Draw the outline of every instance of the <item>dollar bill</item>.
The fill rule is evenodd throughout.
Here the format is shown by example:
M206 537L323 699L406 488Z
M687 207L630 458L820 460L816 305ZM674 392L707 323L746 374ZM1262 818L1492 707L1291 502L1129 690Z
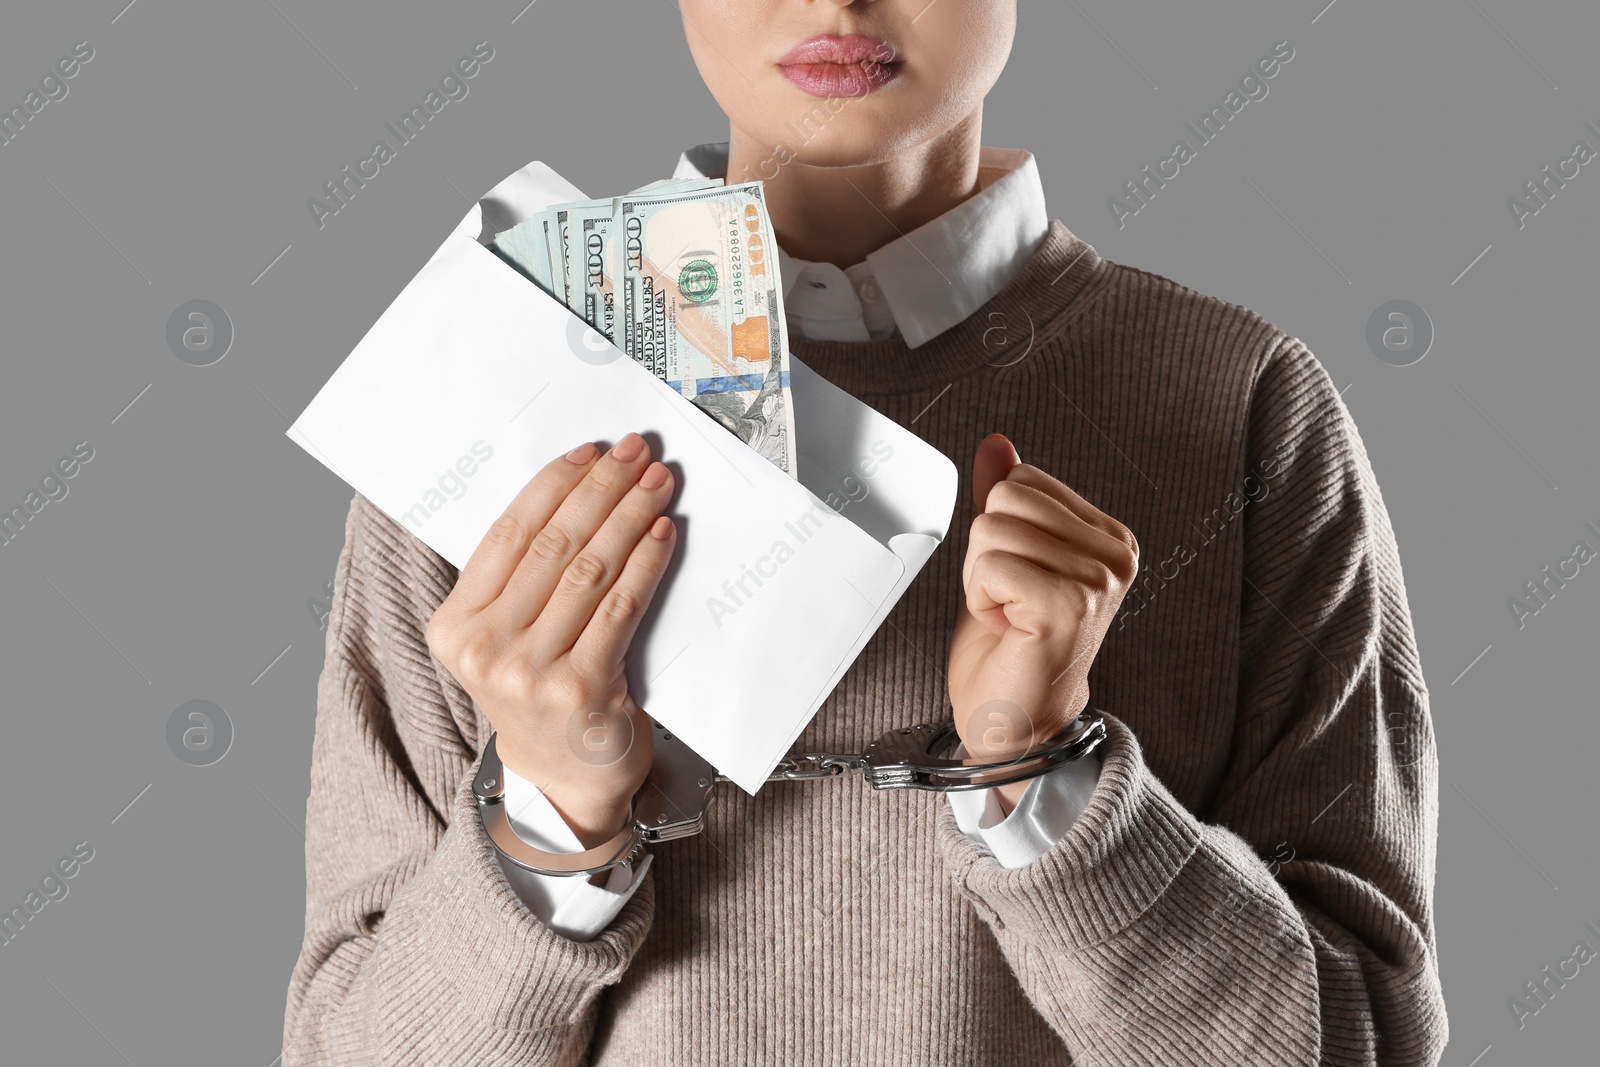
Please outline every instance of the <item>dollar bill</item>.
M569 237L564 265L567 273L565 281L569 309L609 339L615 341L615 311L614 258L610 242L613 218L621 197L568 205L565 223ZM684 192L722 186L722 179L663 179L633 192Z
M612 331L603 327L599 317L585 314L586 308L604 304L603 292L609 287L611 257L608 250L603 253L602 269L590 282L588 292L583 283L583 273L588 257L580 253L572 258L578 269L576 277L568 278L569 265L565 254L560 258L561 274L554 274L550 232L552 213L547 211L525 220L513 228L497 233L491 245L493 250L527 277L611 338ZM581 248L585 242L581 229L584 219L603 218L608 224L615 207L616 197L559 205L575 212ZM706 179L663 179L652 182L634 191L638 193L655 190L691 190L723 186L723 178ZM603 228L599 234L603 241L605 234Z
M550 274L550 259L546 235L546 222L542 214L524 221L511 229L497 233L491 245L498 254L547 292L556 295Z
M796 454L787 361L787 337L773 235L759 181L728 187L723 179L659 179L622 196L557 204L494 238L495 250L591 326L782 470L796 474Z
M797 466L787 358L788 338L783 314L777 249L760 181L693 190L660 188L617 198L610 228L617 302L615 342L623 351L785 472L795 475Z
M609 339L615 340L615 295L610 240L614 201L606 200L570 208L568 218L571 239L565 265L567 270L566 289L573 298L568 308Z
M576 311L577 305L572 288L569 283L572 254L570 228L570 218L572 210L592 205L596 201L578 201L569 203L553 205L545 210L545 232L549 250L550 270L554 294L570 309Z

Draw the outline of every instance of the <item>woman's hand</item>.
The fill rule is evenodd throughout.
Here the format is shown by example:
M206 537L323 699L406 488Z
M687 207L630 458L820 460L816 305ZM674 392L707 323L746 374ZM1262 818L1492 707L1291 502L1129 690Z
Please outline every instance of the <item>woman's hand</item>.
M963 571L965 599L951 642L948 681L956 728L971 756L1001 760L1053 735L1089 705L1087 673L1115 614L1138 571L1138 544L1131 532L1044 471L1021 462L1005 436L996 433L983 440L974 459L975 509ZM1029 782L999 787L1005 811L1014 806Z
M674 489L670 470L651 459L645 439L631 432L604 455L587 443L548 464L534 476L487 533L427 626L428 647L468 692L497 731L497 748L504 765L538 786L588 849L607 840L625 826L630 803L654 761L650 719L629 694L622 665L632 638L654 594L675 545L674 524L662 513Z

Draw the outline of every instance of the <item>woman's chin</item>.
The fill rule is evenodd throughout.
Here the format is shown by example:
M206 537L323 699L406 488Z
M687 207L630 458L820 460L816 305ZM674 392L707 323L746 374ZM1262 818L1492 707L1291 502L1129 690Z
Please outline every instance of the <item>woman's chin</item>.
M850 168L879 164L891 159L911 146L904 135L904 128L885 123L882 127L865 128L846 137L820 136L800 147L791 149L793 161L807 166L821 168Z

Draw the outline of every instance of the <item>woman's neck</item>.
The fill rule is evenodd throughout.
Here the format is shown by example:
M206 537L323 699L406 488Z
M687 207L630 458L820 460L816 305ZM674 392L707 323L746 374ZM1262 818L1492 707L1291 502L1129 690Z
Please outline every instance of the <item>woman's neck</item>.
M746 175L764 178L767 206L779 245L792 256L803 260L829 262L843 269L863 261L869 253L935 219L978 191L981 108L945 133L879 163L845 167L812 166L793 159L779 166L774 148L754 142L735 127L730 128L728 182L751 180Z

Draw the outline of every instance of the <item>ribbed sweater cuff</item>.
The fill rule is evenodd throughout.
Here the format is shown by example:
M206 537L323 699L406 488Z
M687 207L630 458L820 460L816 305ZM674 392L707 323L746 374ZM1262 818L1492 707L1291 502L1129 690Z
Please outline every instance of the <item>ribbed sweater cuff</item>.
M577 1022L604 986L617 982L648 934L653 918L654 879L647 877L614 920L591 941L579 942L560 935L539 922L515 894L508 883L478 815L471 789L473 766L455 794L450 824L429 864L431 876L413 906L414 920L425 934L420 940L435 967L404 965L387 969L392 979L406 981L408 976L444 977L457 991L464 1007L487 1026L524 1031ZM424 990L420 1003L432 999Z
M1099 749L1103 760L1098 784L1087 808L1055 846L1030 864L1016 869L1003 868L986 846L963 837L948 809L940 812L940 843L959 890L995 929L1008 929L1028 941L1073 951L1110 939L1132 924L1159 899L1198 849L1203 827L1152 775L1129 728L1106 714L1107 737Z

